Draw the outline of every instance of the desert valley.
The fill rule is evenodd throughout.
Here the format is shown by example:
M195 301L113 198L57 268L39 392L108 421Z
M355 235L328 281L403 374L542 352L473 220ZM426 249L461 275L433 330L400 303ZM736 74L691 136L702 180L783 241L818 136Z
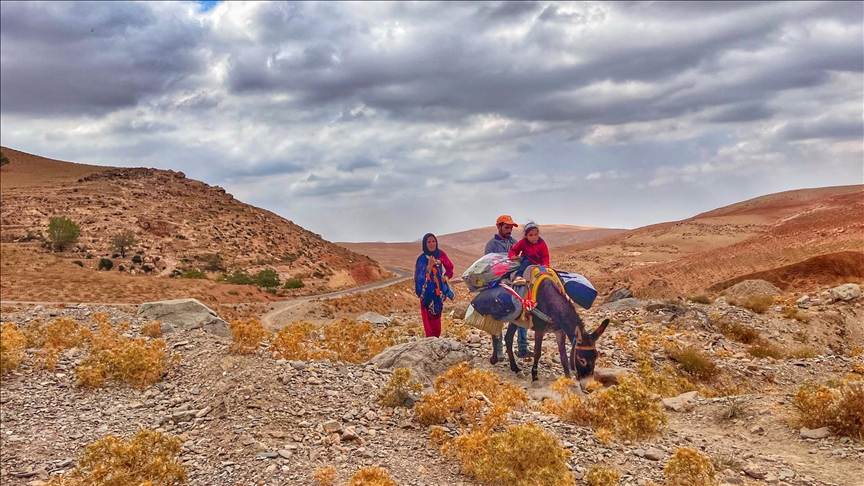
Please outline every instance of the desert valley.
M425 338L411 276L421 243L334 243L271 212L243 203L221 189L168 170L93 166L53 160L3 147L9 162L0 168L0 293L2 321L0 476L4 485L134 484L145 469L153 484L230 485L404 485L543 484L630 485L775 484L817 486L864 485L864 185L804 189L767 195L678 220L632 229L542 225L554 268L586 275L600 293L593 307L578 311L590 331L607 317L612 324L597 342L596 380L585 386L563 378L553 338L545 340L537 380L490 361L490 335L463 322L472 296L458 277L481 255L494 226L439 236L441 245L454 261L456 300L445 304L442 339ZM52 217L74 221L81 234L60 249L50 228ZM115 237L126 234L129 244L120 249ZM196 298L199 304L162 302Z

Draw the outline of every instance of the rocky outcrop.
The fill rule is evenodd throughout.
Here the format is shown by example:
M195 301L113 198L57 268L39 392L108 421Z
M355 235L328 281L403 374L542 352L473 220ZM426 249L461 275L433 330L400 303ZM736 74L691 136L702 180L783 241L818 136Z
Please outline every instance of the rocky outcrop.
M439 375L451 367L463 361L470 361L473 356L469 349L462 344L454 340L431 337L390 347L371 359L369 363L377 365L381 369L411 368L415 378L424 383L430 383Z
M191 299L182 299L152 302L142 304L138 310L137 316L146 319L160 321L164 324L169 324L180 330L200 328L209 333L222 337L229 338L231 335L228 323L217 316L215 312L197 300Z
M852 300L862 295L861 288L857 284L849 283L835 287L830 290L830 295L833 300L837 301L841 300L846 301Z

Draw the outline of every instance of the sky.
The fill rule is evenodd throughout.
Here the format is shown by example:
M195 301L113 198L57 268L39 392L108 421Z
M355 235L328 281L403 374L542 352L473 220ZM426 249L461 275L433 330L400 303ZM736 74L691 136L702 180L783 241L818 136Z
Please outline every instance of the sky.
M630 228L679 219L765 194L803 188L864 183L864 2L653 2L571 3L547 2L437 3L25 2L0 3L0 142L3 146L62 160L101 165L172 169L226 190L242 201L268 209L332 241L415 241L427 232L444 234L493 224L499 214L510 214L518 222Z

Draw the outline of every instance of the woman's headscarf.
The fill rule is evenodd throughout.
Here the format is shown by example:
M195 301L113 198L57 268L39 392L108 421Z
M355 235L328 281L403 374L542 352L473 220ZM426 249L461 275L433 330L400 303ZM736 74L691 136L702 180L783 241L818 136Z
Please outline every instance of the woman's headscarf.
M441 251L438 245L438 241L436 236L432 233L428 233L422 238L422 243L423 253L428 256L433 256L437 258L441 256ZM430 236L435 238L436 244L436 250L430 251L427 246L427 241Z

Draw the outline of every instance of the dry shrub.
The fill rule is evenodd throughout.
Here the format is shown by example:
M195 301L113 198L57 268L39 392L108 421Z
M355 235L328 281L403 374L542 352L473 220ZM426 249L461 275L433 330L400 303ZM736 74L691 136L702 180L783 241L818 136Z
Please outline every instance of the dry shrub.
M446 452L457 457L462 465L461 472L481 483L518 486L550 485L575 485L574 476L566 465L571 456L570 451L563 447L559 440L534 423L510 426L503 432L491 433L481 428L455 438L449 446L445 446Z
M4 375L8 372L17 368L26 356L24 352L27 340L24 334L20 331L15 323L11 322L5 322L0 325L0 375Z
M783 316L790 319L794 319L801 322L806 323L810 322L811 317L808 313L801 310L796 306L787 306L783 308L782 313Z
M126 486L130 485L165 486L173 486L185 483L187 478L187 470L178 457L181 449L181 441L150 430L140 429L130 441L124 441L112 435L104 438L87 446L77 467L67 476L55 476L48 486L60 486L68 484L79 484L89 486Z
M337 473L334 467L330 466L326 466L328 467L321 468L315 471L313 478L317 480L319 486L333 486L335 483L337 477Z
M469 363L463 362L452 367L437 377L434 384L435 392L423 395L423 400L414 407L416 420L424 425L440 424L449 418L469 428L479 424L484 408L498 405L504 408L523 404L528 401L528 396L523 390L508 382L503 382L492 372L470 368Z
M352 476L346 486L397 486L397 484L390 476L386 469L380 467L370 466L362 468Z
M404 401L413 393L418 393L422 388L422 384L415 382L411 383L411 378L412 372L410 368L396 368L389 382L378 392L379 402L382 406L396 407L403 405Z
M851 437L860 440L864 440L864 383L858 382L852 382L844 385L839 389L831 389L825 386L806 383L800 387L792 401L799 412L798 420L799 424L809 428L829 427L838 435Z
M621 473L617 469L611 468L606 468L595 463L588 471L584 478L585 483L589 486L613 486L619 484Z
M748 326L743 325L734 321L733 323L725 323L720 325L720 330L726 337L741 343L744 344L750 344L759 340L760 336L757 330Z
M560 402L547 401L544 407L546 412L558 415L564 421L584 426L589 426L597 430L611 431L615 435L624 439L639 439L651 436L661 424L665 424L667 419L657 402L652 399L652 393L638 377L631 375L619 376L618 385L592 395L583 400L568 390L572 380L564 378L557 380L553 387L562 397Z
M157 321L154 321L149 323L142 326L140 331L142 335L151 338L158 338L162 336L161 322Z
M145 388L159 381L169 362L168 356L165 351L166 345L163 340L149 341L145 338L131 338L124 335L129 329L129 324L124 322L115 328L105 319L98 319L98 331L92 338L91 354L75 369L79 386L90 388L101 387L106 379L110 379L128 384L136 388Z
M737 420L746 417L749 413L746 407L740 403L736 402L732 402L721 412L720 417L723 420Z
M441 337L450 338L459 341L465 341L470 327L461 321L456 321L450 318L446 317L442 319Z
M307 321L297 321L289 324L279 331L271 342L270 346L270 350L278 352L284 359L293 360L309 360L316 347L307 342L313 335L317 336L317 326Z
M81 346L91 335L89 328L78 325L72 318L58 318L51 322L44 325L39 319L29 322L24 329L24 333L27 338L27 346L36 349L34 357L36 365L53 371L63 350Z
M684 447L679 447L675 451L672 457L665 467L663 471L666 478L666 486L713 486L716 473L714 466L710 458L706 455L692 449Z
M812 346L797 346L788 352L787 356L792 358L801 359L810 359L815 357L818 353L816 349Z
M766 295L752 295L742 299L730 299L729 304L745 308L757 313L761 314L768 310L774 303L774 297Z
M716 364L699 349L693 346L688 346L683 348L675 346L667 348L667 355L672 359L679 363L682 369L697 379L704 382L708 382L714 379L718 372Z
M673 367L667 364L658 371L655 368L653 360L650 356L642 356L637 358L637 373L642 382L648 389L665 397L674 397L686 392L695 390L697 387L685 377L680 375Z
M245 321L238 319L229 324L232 337L232 342L229 346L229 351L238 354L251 354L257 351L260 343L267 335L260 320L253 317Z
M703 295L688 297L691 302L709 305L713 303L715 301L709 297L703 294Z
M785 353L782 348L766 340L759 339L755 344L748 347L747 350L750 355L756 358L763 358L770 357L774 359L782 359L785 357Z

